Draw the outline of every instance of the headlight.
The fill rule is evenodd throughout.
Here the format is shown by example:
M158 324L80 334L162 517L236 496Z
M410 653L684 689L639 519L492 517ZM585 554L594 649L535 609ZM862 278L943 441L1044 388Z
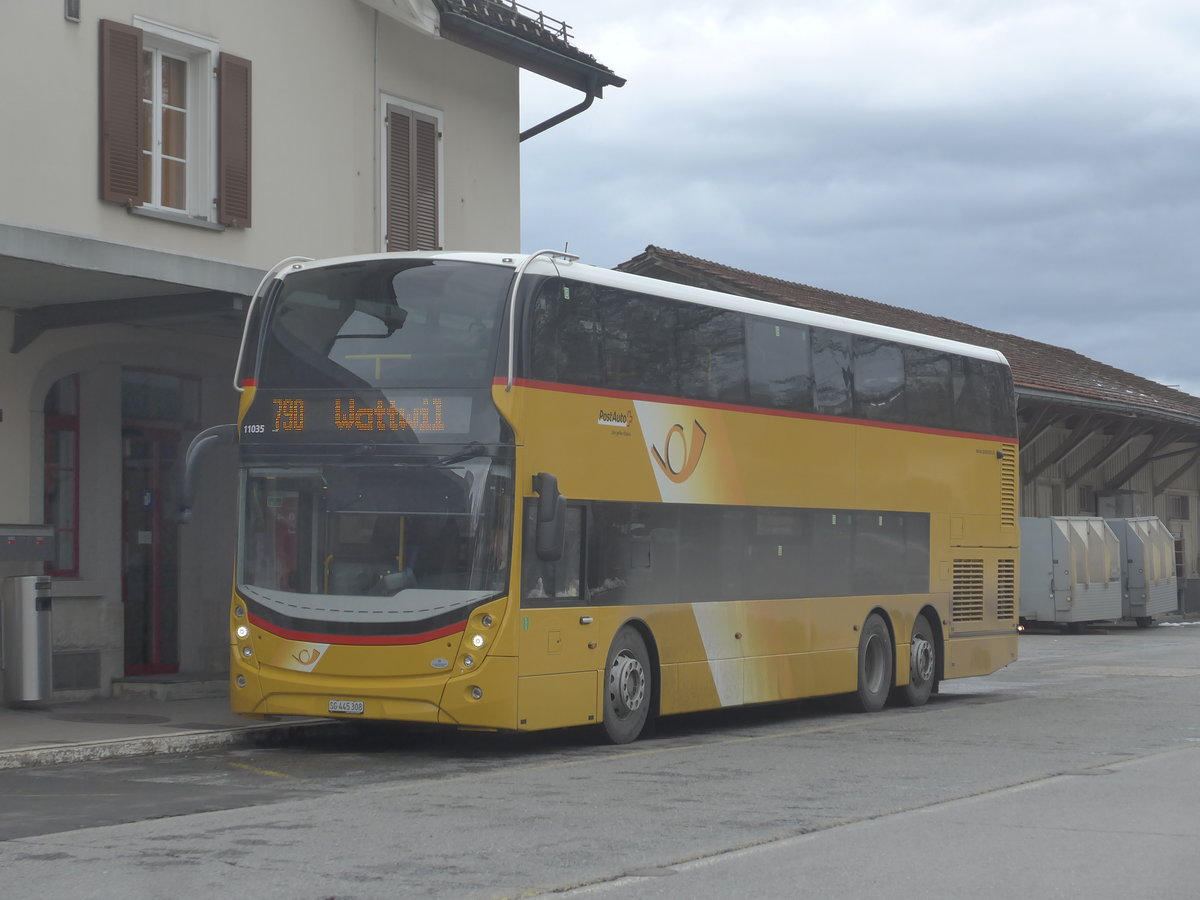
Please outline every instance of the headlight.
M248 627L244 625L239 625L236 630L236 634L239 639L244 639L248 637L250 633L250 631Z
M477 648L481 648L484 646L485 640L482 635L477 634L472 637L472 641L473 646Z

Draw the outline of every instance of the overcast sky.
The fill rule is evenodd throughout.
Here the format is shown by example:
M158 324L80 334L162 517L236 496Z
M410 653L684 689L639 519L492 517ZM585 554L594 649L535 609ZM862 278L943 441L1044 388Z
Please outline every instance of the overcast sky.
M580 115L522 144L522 250L569 247L587 262L611 268L653 244L743 269L948 317L1073 349L1106 363L1200 395L1200 4L1193 0L819 0L522 0L571 25L575 45L628 80ZM528 127L580 101L581 94L523 72L522 127Z

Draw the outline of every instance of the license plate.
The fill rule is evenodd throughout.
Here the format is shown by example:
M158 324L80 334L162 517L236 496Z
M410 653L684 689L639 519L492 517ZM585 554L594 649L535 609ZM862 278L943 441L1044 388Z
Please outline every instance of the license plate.
M364 702L360 700L328 700L328 711L331 713L356 714L363 714L364 710Z

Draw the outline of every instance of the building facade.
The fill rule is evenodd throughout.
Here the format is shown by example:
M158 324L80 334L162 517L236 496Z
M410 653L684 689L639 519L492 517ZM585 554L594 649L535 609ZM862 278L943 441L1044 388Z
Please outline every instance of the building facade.
M234 420L238 398L231 382L245 304L267 268L287 256L321 257L391 249L517 250L519 243L519 70L525 68L577 87L590 98L622 80L563 40L567 32L487 0L212 0L208 2L86 0L60 3L8 3L0 11L0 115L7 134L0 151L7 173L0 192L0 529L47 523L55 534L51 550L0 554L0 586L12 591L14 578L49 571L53 576L54 698L68 700L108 695L127 680L154 676L220 680L227 666L226 610L234 542L236 472L231 452L205 461L194 522L182 529L177 520L179 462L190 438L204 427Z

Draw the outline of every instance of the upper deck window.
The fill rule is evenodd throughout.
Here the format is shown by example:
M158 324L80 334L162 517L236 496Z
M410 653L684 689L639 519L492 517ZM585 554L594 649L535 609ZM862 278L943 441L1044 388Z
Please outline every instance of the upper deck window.
M270 314L259 372L259 384L267 388L478 387L489 383L493 374L511 268L449 261L374 260L311 269L288 276Z
M1010 371L1002 363L862 334L769 318L591 283L551 277L534 290L527 318L526 374L536 381L564 383L615 391L713 402L1008 437L1016 436L1015 404Z

